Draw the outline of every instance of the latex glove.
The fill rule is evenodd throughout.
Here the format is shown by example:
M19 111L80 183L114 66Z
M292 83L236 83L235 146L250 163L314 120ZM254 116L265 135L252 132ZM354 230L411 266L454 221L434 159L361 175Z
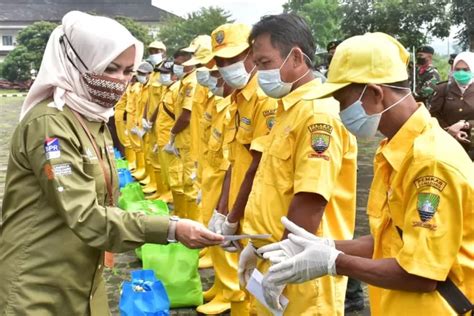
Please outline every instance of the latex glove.
M271 266L268 273L276 285L281 285L289 283L301 283L327 275L336 275L336 259L342 252L330 246L289 233L289 240L295 244L294 247L304 249L299 253L275 265Z
M274 264L275 264L292 257L304 250L304 249L293 243L290 240L286 239L285 240L262 247L258 249L258 253L266 259L270 260ZM305 238L335 248L335 244L334 240L327 238L315 236L315 235L305 230L304 228L300 227L291 221L286 217L282 217L281 220L282 223L289 232L297 236Z
M195 171L193 171L190 176L190 178L193 182L196 181L197 177L197 175Z
M145 131L146 132L147 132L152 129L153 125L153 123L144 118L142 118L142 126Z
M280 298L286 286L287 285L276 285L273 279L274 274L268 274L264 276L262 282L263 292L264 298L269 307L278 310L282 311L283 309L280 303Z
M217 233L217 227L219 227L219 231L222 224L226 217L226 216L220 213L216 210L214 210L213 214L208 224L208 229L212 231Z
M239 222L232 223L228 221L228 218L226 217L224 222L222 223L221 228L218 232L223 235L232 235L236 234L237 230L238 230ZM242 247L239 241L225 241L221 246L225 251L234 253L235 252L242 250Z
M199 205L202 201L202 190L199 190L197 194L196 200L196 204L198 204Z
M240 285L244 288L246 287L247 283L251 277L252 274L257 265L258 256L256 250L251 241L249 241L247 245L240 254L238 266L238 274Z
M139 131L138 127L135 126L131 128L130 133L133 134L138 135L138 131Z
M179 157L179 150L175 147L174 143L174 139L170 138L169 142L163 147L163 150L168 153L175 156Z
M223 236L217 234L212 232L206 228L203 224L191 220L185 219L180 219L176 224L176 239L187 247L190 248L201 248L209 246L217 245L221 244L224 240Z

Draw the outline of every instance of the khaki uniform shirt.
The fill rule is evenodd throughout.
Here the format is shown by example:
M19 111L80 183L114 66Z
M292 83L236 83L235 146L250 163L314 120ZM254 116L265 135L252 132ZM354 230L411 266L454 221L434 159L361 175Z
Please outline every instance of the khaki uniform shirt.
M167 217L147 216L141 213L129 213L109 205L105 180L96 154L88 137L71 110L67 107L62 111L47 106L48 101L34 107L19 124L13 135L7 173L2 219L3 223L0 240L0 315L95 315L102 316L108 314L107 298L102 277L104 251L121 252L133 249L145 243L166 243L168 221ZM84 120L98 147L105 164L113 176L114 198L117 198L117 180L110 134L105 124L101 122L91 122Z

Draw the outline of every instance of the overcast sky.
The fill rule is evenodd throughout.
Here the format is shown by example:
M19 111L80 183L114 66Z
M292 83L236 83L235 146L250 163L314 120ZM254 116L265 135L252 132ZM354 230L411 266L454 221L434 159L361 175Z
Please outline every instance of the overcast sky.
M282 5L288 1L286 0L152 0L153 5L183 17L188 13L198 10L202 7L217 6L226 10L232 14L232 18L238 22L245 23L251 25L257 22L261 16L269 14L277 14L282 12ZM439 54L447 54L448 50L447 39L434 39L431 44ZM450 53L453 49L452 47L454 40L451 38L449 42L450 46ZM454 29L453 31L451 36L454 36Z

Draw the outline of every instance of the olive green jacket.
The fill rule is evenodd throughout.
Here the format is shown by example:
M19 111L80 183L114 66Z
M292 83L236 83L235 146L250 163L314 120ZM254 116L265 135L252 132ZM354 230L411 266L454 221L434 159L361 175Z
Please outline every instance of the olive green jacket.
M102 278L104 251L121 252L133 249L145 243L166 243L168 218L125 212L115 207L107 206L107 191L103 173L91 142L72 111L66 106L63 111L48 106L46 101L34 107L18 125L11 141L11 150L8 165L4 200L2 207L2 227L0 231L0 315L18 316L25 315L92 315L103 316L109 314L104 283ZM117 179L110 133L105 124L100 122L91 122L84 120L97 144L105 163L113 175L113 185L116 199L118 195Z

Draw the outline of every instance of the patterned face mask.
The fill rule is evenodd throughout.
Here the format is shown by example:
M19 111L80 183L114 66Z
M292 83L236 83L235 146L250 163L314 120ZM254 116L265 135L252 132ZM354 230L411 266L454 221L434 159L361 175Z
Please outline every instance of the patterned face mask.
M86 89L91 97L91 101L103 107L108 108L112 108L118 102L125 91L128 84L124 81L107 76L90 73L83 73L82 77L86 85Z
M72 49L78 59L87 71L81 74L82 79L83 79L90 97L90 101L95 103L105 108L112 108L118 102L125 91L127 86L127 82L119 79L113 78L109 76L96 74L88 71L88 68L77 53L65 35L59 40L67 52L65 44L64 37ZM75 68L79 71L78 67L73 62L69 55L66 54L67 58Z

